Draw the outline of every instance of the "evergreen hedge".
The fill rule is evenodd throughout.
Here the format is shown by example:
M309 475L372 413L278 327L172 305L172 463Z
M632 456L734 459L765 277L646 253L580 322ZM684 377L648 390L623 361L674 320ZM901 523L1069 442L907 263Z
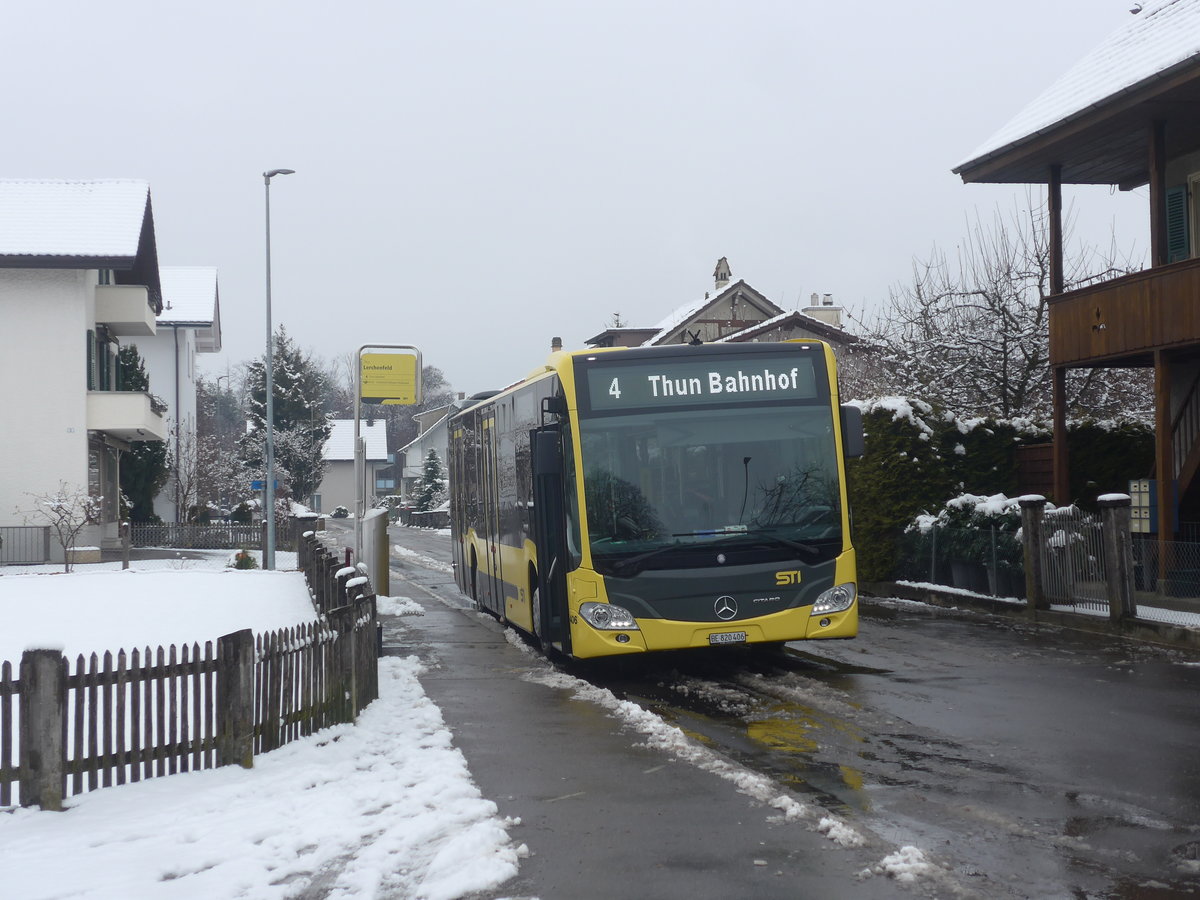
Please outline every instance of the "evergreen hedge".
M965 493L987 496L1002 493L1011 497L1018 493L1017 448L1023 444L1044 442L1051 436L1048 428L1028 421L964 420L936 410L922 401L890 398L862 404L867 447L862 458L848 461L848 486L860 580L881 581L896 577L904 529L918 514L938 512L950 499ZM1068 425L1068 445L1072 463L1070 501L1091 509L1100 493L1126 490L1130 479L1148 477L1153 460L1154 432L1144 424L1083 422Z

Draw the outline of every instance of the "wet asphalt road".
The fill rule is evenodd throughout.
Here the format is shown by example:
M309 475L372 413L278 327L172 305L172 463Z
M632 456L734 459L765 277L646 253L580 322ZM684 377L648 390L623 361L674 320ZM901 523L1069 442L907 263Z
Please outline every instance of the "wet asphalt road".
M1129 644L899 603L881 602L864 605L861 635L854 641L792 644L781 658L764 660L757 654L684 655L571 670L658 713L711 747L817 802L863 831L896 846L917 845L952 874L934 893L1005 897L1171 898L1200 895L1200 664L1186 657ZM392 531L394 541L420 556L392 556L398 572L413 583L456 596L445 568L450 558L447 536L403 527Z

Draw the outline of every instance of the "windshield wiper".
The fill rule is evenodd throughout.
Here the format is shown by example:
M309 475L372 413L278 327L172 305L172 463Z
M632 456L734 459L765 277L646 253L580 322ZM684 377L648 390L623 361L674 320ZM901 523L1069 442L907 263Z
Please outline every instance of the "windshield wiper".
M748 535L764 538L780 546L799 551L811 556L820 556L821 549L811 544L802 543L785 538L766 530L756 529L744 529L713 532L719 534L728 534L727 538L714 542L714 544L720 544L732 541L735 538Z
M640 563L667 552L689 546L685 544L676 543L658 547L629 557L618 559L611 563L611 568L614 574L623 576L628 575L635 575L643 568Z

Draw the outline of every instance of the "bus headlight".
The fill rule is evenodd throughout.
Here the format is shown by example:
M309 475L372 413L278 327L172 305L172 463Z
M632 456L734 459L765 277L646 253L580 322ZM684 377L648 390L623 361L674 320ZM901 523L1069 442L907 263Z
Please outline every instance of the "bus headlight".
M637 630L638 626L632 614L622 607L607 603L587 602L580 605L579 613L587 622L595 628L602 630Z
M821 593L813 605L811 615L815 616L844 611L852 606L856 598L856 586L852 582L836 586Z

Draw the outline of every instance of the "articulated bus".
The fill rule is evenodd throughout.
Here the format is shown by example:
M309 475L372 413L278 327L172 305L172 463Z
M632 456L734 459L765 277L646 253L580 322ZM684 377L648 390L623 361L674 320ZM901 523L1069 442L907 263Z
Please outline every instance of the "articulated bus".
M862 453L862 421L858 408L838 406L835 359L827 344L812 340L776 343L729 343L554 352L545 366L502 392L474 396L450 421L451 522L457 584L480 608L537 638L545 652L580 658L710 646L772 644L804 639L854 637L858 624L855 554L851 542L844 459Z

